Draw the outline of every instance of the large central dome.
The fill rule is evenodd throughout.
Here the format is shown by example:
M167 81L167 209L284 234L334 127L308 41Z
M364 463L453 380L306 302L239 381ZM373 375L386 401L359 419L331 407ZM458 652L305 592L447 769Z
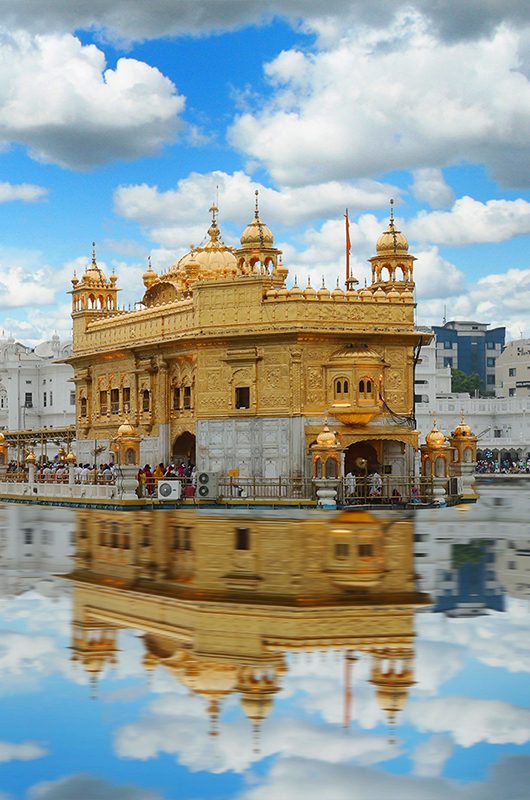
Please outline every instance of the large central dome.
M197 277L204 278L214 278L231 277L237 274L237 261L234 253L234 249L224 244L217 222L217 216L218 210L217 206L213 206L209 209L212 214L212 221L208 231L209 238L197 248L192 248L191 251L170 267L169 273L179 272L191 266L193 270L197 272Z

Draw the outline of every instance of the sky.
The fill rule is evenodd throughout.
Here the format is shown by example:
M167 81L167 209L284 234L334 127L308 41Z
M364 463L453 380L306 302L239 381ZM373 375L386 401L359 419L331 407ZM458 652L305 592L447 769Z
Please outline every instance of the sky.
M255 189L259 190L261 217L271 226L289 271L288 284L343 284L345 268L345 208L349 211L353 270L361 285L369 278L368 261L388 220L390 197L395 199L397 224L408 237L415 264L419 324L441 324L442 319L473 319L507 327L507 339L530 336L530 6L526 0L410 0L280 0L40 0L0 0L0 329L29 345L57 333L67 339L70 334L70 278L88 263L95 240L98 263L107 272L116 271L122 304L133 304L143 296L142 276L149 255L156 270L164 270L206 236L212 203L220 205L219 222L225 243L234 246L253 215Z

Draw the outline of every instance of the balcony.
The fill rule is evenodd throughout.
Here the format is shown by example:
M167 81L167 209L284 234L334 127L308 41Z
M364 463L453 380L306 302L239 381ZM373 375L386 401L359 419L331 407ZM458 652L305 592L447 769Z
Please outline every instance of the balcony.
M373 403L354 404L345 402L338 402L333 404L328 413L340 420L343 424L355 426L361 426L366 425L383 411L380 403L374 400Z

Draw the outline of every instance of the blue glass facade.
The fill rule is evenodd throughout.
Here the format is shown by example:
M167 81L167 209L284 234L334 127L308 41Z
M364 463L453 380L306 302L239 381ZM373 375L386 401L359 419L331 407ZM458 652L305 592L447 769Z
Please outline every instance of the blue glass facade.
M478 373L482 380L486 391L493 392L495 369L495 357L501 353L505 343L505 327L500 327L489 330L487 324L471 322L449 322L442 326L433 326L437 342L438 366L448 366L458 369L467 374Z

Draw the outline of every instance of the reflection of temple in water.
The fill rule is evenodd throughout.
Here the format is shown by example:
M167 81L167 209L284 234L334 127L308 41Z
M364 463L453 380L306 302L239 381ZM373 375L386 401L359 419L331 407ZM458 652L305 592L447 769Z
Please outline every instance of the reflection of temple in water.
M75 560L72 658L82 664L95 683L106 666L114 664L118 657L117 632L121 627L143 631L145 670L162 666L194 693L205 697L213 735L224 696L239 694L242 708L256 729L269 714L287 668L285 652L339 651L345 659L345 721L351 696L351 666L358 651L371 656L371 682L376 688L377 702L393 723L413 684L414 611L429 599L415 590L413 567L413 520L360 512L308 517L225 515L208 512L108 512L91 510L77 513L77 543Z

